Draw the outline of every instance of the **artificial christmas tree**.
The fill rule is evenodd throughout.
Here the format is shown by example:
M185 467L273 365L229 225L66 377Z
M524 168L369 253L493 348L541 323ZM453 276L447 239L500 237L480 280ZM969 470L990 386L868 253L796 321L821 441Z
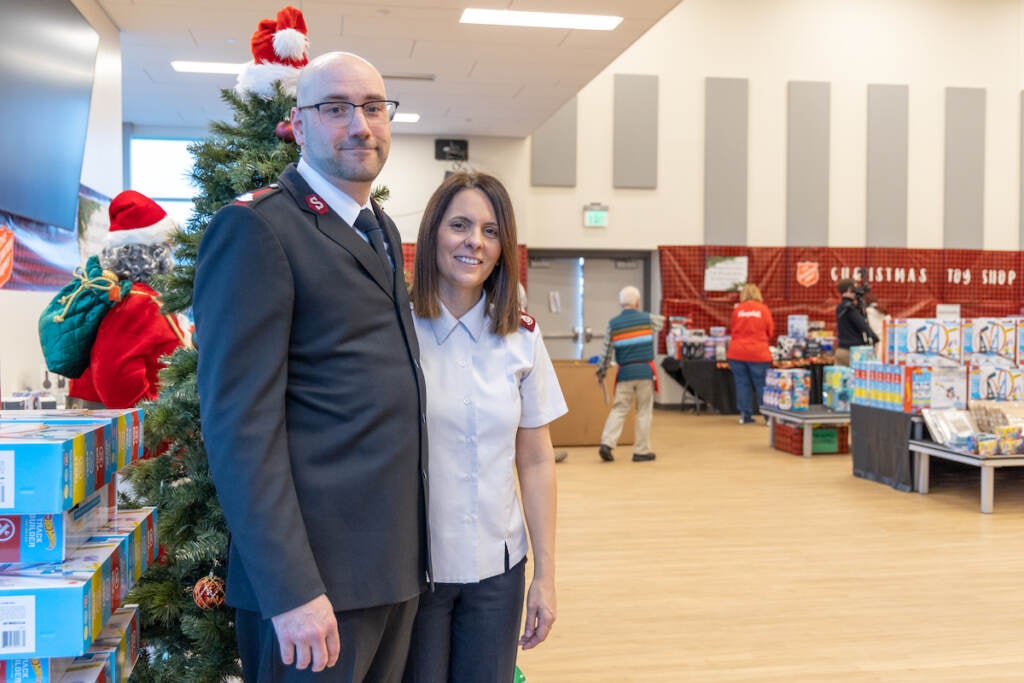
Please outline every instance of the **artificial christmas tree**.
M162 374L159 400L146 406L146 437L149 448L162 454L142 461L127 472L134 504L158 506L161 544L160 558L140 580L129 599L140 605L142 655L131 680L211 682L241 675L233 626L233 610L217 600L203 599L201 607L194 598L195 585L212 586L222 576L227 556L228 534L209 471L202 439L196 383L197 349L178 349ZM298 161L298 147L274 133L280 123L287 120L295 99L295 81L299 68L306 63L305 23L299 10L285 7L274 20L262 20L251 41L254 60L244 72L235 90L223 90L222 97L234 111L234 123L213 123L210 137L189 147L196 161L191 175L198 188L194 214L176 238L177 269L154 284L163 295L166 312L185 312L190 308L196 254L203 232L216 211L239 195L272 183L287 164Z

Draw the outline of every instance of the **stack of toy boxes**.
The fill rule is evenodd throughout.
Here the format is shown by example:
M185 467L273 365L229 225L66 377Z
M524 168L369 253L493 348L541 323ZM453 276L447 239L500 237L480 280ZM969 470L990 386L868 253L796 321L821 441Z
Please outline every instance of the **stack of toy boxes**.
M142 414L139 410L50 414L0 413L0 558L0 661L0 681L60 681L59 673L75 665L77 680L97 674L84 680L109 680L113 674L126 679L128 673L113 664L118 648L98 640L104 628L142 572L157 556L155 508L115 513L115 470L137 459L142 453ZM100 673L73 657L84 655L91 644L98 648L90 656L94 661L108 655ZM114 621L110 627L117 636L120 621Z
M974 351L976 344L971 336L975 331L969 321L940 319L912 319L885 320L883 331L881 362L854 363L854 403L890 410L911 413L920 413L922 409L966 408L968 392L967 370L963 363Z
M767 373L764 393L761 400L764 406L781 410L796 411L807 411L810 403L810 371L805 369L792 368L788 369L769 369Z
M874 361L859 364L854 367L854 382L853 403L894 411L910 413L920 413L922 409L965 408L967 403L967 373L965 367L912 366L889 364Z
M852 389L853 371L852 367L834 366L824 366L823 371L823 403L826 407L838 412L849 412L852 398Z

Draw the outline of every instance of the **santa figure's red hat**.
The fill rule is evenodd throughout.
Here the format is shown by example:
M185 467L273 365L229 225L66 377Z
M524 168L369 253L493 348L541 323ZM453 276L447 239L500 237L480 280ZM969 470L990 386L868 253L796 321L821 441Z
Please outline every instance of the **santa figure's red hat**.
M127 190L114 197L109 208L110 226L105 247L112 248L133 244L152 245L168 242L177 227L165 211L150 198L133 190Z
M235 90L241 94L251 93L266 98L273 97L273 83L279 80L285 93L295 97L299 70L308 63L307 53L309 45L306 24L302 12L297 8L288 6L278 12L275 19L262 19L250 41L253 60L247 64L238 78Z

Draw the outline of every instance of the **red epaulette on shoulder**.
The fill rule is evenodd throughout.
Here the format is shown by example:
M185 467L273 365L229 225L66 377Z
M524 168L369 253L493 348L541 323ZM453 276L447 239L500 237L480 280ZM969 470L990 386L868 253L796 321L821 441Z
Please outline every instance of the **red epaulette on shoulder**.
M238 196L234 199L233 204L238 205L244 205L253 203L262 197L279 189L279 185L275 183L268 186L249 192L244 193Z
M531 332L535 330L536 324L536 319L524 312L520 312L520 323L522 327Z

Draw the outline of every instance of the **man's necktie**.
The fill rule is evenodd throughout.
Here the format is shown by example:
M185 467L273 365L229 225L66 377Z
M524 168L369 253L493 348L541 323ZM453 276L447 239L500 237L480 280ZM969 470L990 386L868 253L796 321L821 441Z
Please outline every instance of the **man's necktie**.
M354 224L355 228L367 236L369 242L389 272L394 270L390 260L384 241L383 232L372 211L364 208L360 212Z

